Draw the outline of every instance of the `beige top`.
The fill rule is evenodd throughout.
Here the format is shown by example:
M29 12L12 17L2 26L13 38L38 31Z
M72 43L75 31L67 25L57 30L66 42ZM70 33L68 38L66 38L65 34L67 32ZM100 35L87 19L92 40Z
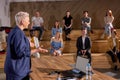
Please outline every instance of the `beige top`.
M112 16L107 16L103 18L105 19L104 20L105 24L112 24L112 23L114 19L114 17Z

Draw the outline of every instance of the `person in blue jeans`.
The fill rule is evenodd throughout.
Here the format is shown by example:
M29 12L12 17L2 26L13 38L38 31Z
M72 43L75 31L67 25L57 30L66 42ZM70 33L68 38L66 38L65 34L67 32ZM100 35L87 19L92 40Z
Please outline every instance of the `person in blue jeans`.
M62 27L60 27L60 23L57 19L55 22L54 28L53 26L51 33L52 31L52 37L55 37L56 33L59 32L60 32L60 35L62 35Z
M26 12L18 12L15 16L16 25L10 32L7 39L7 47L6 58L4 66L4 70L6 75L6 80L28 80L30 79L29 75L31 71L31 59L30 55L35 53L38 52L49 52L45 49L40 48L42 47L36 48L38 49L31 50L30 46L31 46L29 41L27 37L25 35L23 31L23 29L28 28L29 22L30 24L29 18L29 14Z
M83 11L83 15L85 15L81 18L82 28L86 28L89 35L89 32L93 33L93 31L91 29L91 17L88 16L88 11Z
M55 37L52 37L51 42L51 46L50 53L54 56L61 56L62 55L63 43L62 37L60 36L60 32L56 32L56 33Z

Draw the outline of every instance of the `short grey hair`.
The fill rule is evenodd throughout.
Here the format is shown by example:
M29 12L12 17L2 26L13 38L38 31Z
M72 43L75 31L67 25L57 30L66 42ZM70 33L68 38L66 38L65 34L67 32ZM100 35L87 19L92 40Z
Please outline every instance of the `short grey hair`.
M24 19L26 18L24 17L29 17L29 13L21 11L19 12L15 15L15 17L16 25L20 25L20 22Z

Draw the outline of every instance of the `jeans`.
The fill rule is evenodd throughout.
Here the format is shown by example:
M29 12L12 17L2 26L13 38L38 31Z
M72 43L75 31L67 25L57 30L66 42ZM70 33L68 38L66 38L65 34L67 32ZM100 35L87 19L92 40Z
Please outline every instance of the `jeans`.
M106 24L105 27L105 34L109 36L111 36L111 29L113 28L112 24Z

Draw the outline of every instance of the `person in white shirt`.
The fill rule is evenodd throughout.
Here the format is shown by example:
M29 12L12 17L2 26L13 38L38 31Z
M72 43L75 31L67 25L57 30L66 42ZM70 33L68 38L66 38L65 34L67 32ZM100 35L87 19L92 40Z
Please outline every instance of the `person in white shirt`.
M41 17L39 12L37 11L36 10L35 15L36 16L32 17L32 21L31 25L33 29L34 30L38 30L39 32L38 40L40 41L42 38L43 33L44 29L43 22L44 24L44 21L42 17Z
M105 27L105 33L109 39L111 37L111 33L112 29L114 29L112 22L114 21L114 17L111 10L109 10L106 12L106 16L104 17Z

